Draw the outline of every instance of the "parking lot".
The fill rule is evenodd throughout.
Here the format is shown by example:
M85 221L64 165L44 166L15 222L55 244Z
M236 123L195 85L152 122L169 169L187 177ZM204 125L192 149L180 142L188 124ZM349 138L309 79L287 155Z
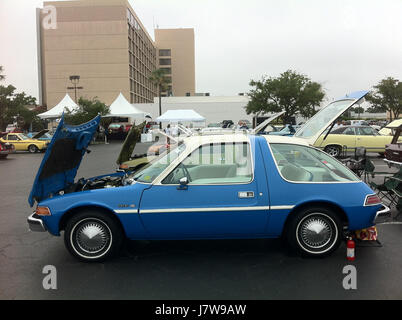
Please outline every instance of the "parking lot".
M0 299L351 299L402 299L402 224L395 217L397 213L393 211L391 217L384 218L382 224L378 225L379 239L382 245L370 244L356 248L356 260L352 263L357 269L357 290L345 290L342 284L344 279L343 268L350 263L346 259L346 247L344 243L331 257L323 259L306 259L292 254L280 240L227 240L205 241L135 241L127 243L120 256L109 262L98 264L86 264L76 261L65 249L62 237L53 237L46 233L33 233L28 230L26 219L32 210L27 203L27 198L43 154L18 153L10 155L8 159L0 161ZM121 144L116 143L95 145L90 148L92 152L85 157L76 178L89 177L112 172L117 168L115 163ZM45 290L41 284L45 275L42 271L47 264L57 268L57 290ZM372 155L377 171L389 170L381 158ZM147 145L139 144L135 150L139 153L143 153Z

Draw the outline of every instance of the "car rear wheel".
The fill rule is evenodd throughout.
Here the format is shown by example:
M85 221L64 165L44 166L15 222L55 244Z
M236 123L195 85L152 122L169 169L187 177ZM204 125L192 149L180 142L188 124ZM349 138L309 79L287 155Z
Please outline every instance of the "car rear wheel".
M28 150L30 153L34 153L38 152L39 149L38 148L36 145L29 145Z
M86 210L72 217L67 223L64 236L65 244L70 253L79 260L87 262L100 262L108 259L116 255L120 250L124 237L120 226L112 217L105 213L93 210Z
M342 233L341 235L342 226L341 222L337 215L332 211L324 207L311 207L297 212L288 224L286 232L287 239L290 245L297 251L303 255L309 256L320 257L328 255L337 249L341 243Z
M340 156L341 150L341 148L339 146L331 145L324 148L324 152L325 152L333 157L337 158L336 157Z

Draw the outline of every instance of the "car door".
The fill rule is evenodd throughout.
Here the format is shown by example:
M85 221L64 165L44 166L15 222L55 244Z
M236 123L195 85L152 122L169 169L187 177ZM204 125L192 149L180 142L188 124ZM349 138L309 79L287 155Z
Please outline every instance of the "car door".
M354 150L356 146L356 132L355 127L347 127L340 136L338 142L343 146L347 146L348 151L354 151Z
M169 238L173 239L188 238L212 238L257 236L264 233L267 227L269 207L269 200L264 166L259 149L254 147L254 142L226 143L219 143L202 145L187 155L185 159L151 187L143 192L139 213L145 227L152 238ZM188 179L188 184L179 184L183 178ZM259 151L252 154L251 149Z
M385 145L388 141L393 140L389 138L391 137L384 137L379 135L373 128L369 127L356 127L357 132L357 136L356 147L365 147L368 153L369 152L385 152Z
M17 136L19 135L13 134L8 134L6 137L7 142L13 145L14 145L16 151L22 151L27 149L24 149L25 145L25 143Z

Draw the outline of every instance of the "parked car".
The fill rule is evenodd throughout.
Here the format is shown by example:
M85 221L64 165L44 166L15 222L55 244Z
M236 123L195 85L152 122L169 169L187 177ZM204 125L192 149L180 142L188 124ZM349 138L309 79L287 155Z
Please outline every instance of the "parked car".
M401 124L402 126L402 119L397 119L388 124L379 131L379 134L384 135L390 136L394 136L396 132L395 131Z
M275 135L286 136L293 136L300 127L301 126L295 125L293 125L287 124L278 131L274 131L269 134Z
M390 166L396 166L400 168L401 168L402 164L402 143L399 139L402 131L402 123L399 127L394 130L395 134L390 144L386 145L385 152L385 157L384 161Z
M133 124L127 123L111 123L108 128L108 139L111 139L124 140L127 135L128 131L131 129L132 125Z
M47 147L49 142L47 141L43 141L35 139L31 139L26 136L25 134L21 133L8 133L0 139L1 142L5 142L13 145L16 151L28 151L31 153L33 153L41 151L45 151Z
M363 125L366 126L368 125L368 122L364 120L348 120L347 122L346 120L346 125L357 126Z
M324 141L325 134L323 135L316 141L315 146L320 148L329 154L334 157L339 157L345 145L347 147L346 151L353 151L358 147L362 147L366 148L367 152L373 152L383 154L385 153L385 146L391 142L393 136L384 136L379 134L376 130L369 126L358 125L360 126L344 126L331 131Z
M11 153L15 151L14 145L0 141L0 159L5 159ZM1 137L7 134L5 133L0 133L0 137Z
M8 126L7 124L6 131L8 133L22 133L22 130L15 124L9 124Z
M118 172L107 175L75 181L77 170L100 120L100 116L83 125L72 128L66 125L62 119L37 173L28 201L31 206L38 202L35 211L27 220L32 231L48 231L53 235L59 236L63 230L66 247L73 256L84 261L102 261L117 253L125 237L133 240L174 239L274 238L285 237L293 248L303 254L318 257L327 255L337 249L345 234L374 225L378 215L389 211L374 192L346 167L329 155L311 146L331 122L349 107L354 105L365 94L361 93L333 103L318 113L297 133L299 137L288 137L239 134L205 135L187 137L151 162L134 172Z
M234 126L234 122L231 120L223 120L222 123L222 128L232 128L230 127Z
M145 128L144 127L145 132L146 132L150 131L148 130L159 129L159 124L157 122L153 121L150 121L146 123Z
M52 136L49 132L49 130L45 129L39 132L30 132L26 134L27 137L31 139L37 139L42 141L46 141L50 142L52 138Z

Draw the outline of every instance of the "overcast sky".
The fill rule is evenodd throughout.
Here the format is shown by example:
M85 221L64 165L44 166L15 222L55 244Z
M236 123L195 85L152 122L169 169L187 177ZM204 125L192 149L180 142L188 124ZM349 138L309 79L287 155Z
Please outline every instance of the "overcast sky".
M288 69L296 70L323 84L329 100L342 96L348 92L370 88L383 78L389 76L402 80L402 0L394 0L255 0L130 0L132 6L152 37L154 24L164 28L190 27L195 29L196 63L196 92L209 92L213 95L236 95L250 90L249 79L260 79L263 75L276 76ZM38 98L36 31L35 8L42 7L43 0L0 0L0 65L5 67L6 81L1 84L13 84L18 89Z

